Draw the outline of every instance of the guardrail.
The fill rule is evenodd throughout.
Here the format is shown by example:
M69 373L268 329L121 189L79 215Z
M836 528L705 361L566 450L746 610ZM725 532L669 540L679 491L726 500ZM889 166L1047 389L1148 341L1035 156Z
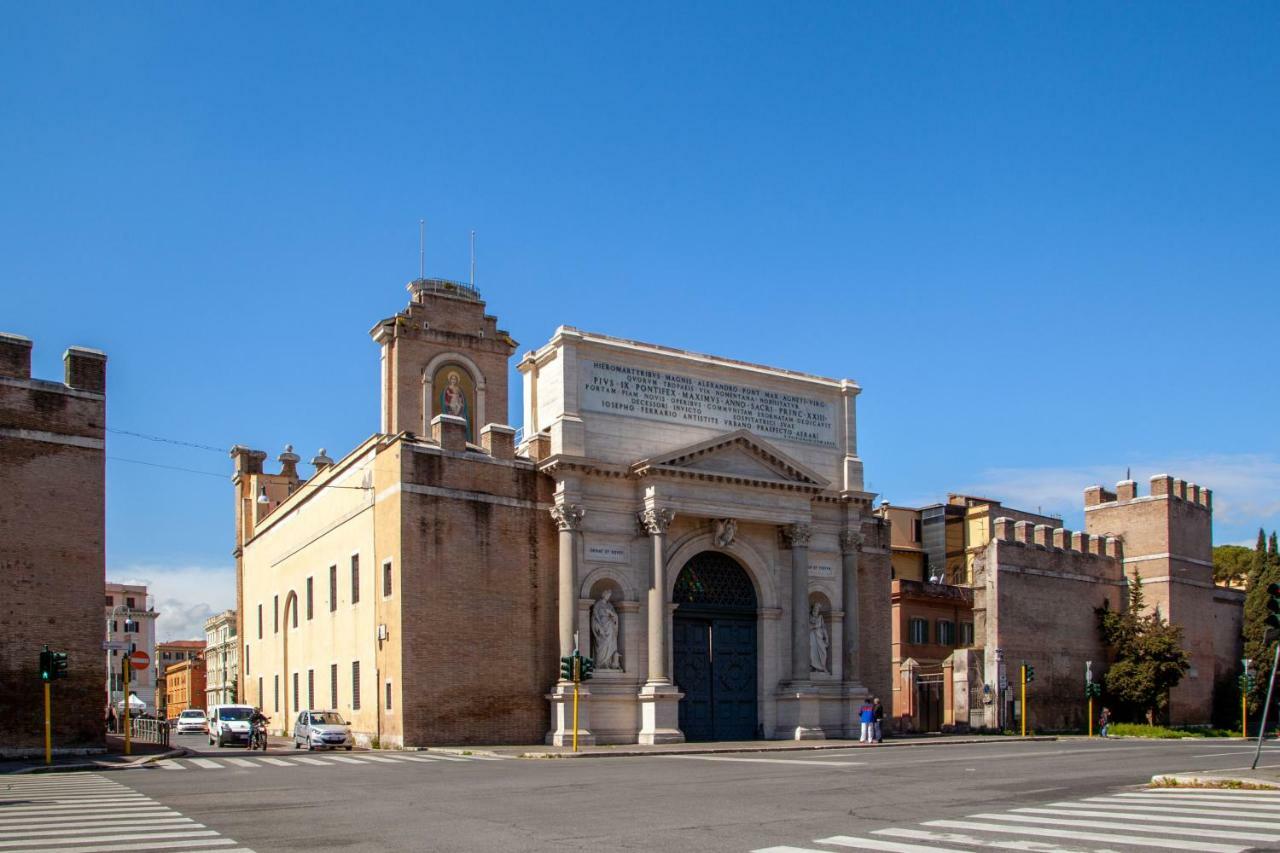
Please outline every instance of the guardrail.
M168 721L151 718L135 718L130 720L131 734L133 741L160 744L166 746L170 745L170 726Z

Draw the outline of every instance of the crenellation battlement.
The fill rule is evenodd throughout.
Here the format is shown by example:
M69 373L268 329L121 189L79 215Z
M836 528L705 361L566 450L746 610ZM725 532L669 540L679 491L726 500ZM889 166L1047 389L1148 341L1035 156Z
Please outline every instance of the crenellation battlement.
M1136 481L1129 479L1118 482L1113 492L1099 485L1090 486L1084 490L1084 507L1086 511L1092 508L1115 503L1123 504L1134 501L1161 498L1182 501L1212 512L1212 490L1167 474L1158 474L1150 478L1150 490L1147 496L1140 496Z
M1123 548L1121 540L1114 536L1100 536L1042 524L1036 525L1026 521L1017 521L1003 516L995 519L993 539L1014 544L1075 554L1084 557L1096 557L1118 560L1123 559Z

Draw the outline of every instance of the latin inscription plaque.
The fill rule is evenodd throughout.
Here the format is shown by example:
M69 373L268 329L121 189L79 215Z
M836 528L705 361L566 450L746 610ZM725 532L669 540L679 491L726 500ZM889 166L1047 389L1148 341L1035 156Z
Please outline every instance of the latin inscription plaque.
M826 446L835 446L835 407L832 402L807 396L594 360L584 360L581 366L583 378L581 406L585 410L673 423L712 427L727 431L746 429L765 437Z

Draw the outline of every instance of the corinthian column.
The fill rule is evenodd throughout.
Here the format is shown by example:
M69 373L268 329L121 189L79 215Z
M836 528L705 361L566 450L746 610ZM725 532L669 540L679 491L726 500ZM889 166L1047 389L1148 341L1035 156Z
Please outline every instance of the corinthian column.
M560 657L572 655L574 647L574 634L577 629L579 539L581 534L581 524L585 511L582 506L575 504L559 503L549 509L559 531L559 574L558 617Z
M859 555L863 542L863 536L858 532L847 530L840 534L840 543L842 554L842 602L843 616L842 631L843 639L842 678L847 683L860 681L859 618Z
M665 570L665 537L674 514L668 509L645 509L637 515L641 526L650 536L652 555L650 582L647 600L648 622L648 673L646 685L668 685L672 683L668 668L667 613Z
M808 609L808 548L812 528L806 524L793 524L780 528L784 543L791 551L792 558L791 575L791 638L792 654L791 679L793 683L806 683L810 681L810 663Z

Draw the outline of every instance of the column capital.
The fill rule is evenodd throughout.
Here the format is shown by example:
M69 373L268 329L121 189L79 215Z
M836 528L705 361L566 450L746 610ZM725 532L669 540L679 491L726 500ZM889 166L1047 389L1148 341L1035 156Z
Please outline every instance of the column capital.
M663 508L648 508L637 513L637 520L642 530L652 536L665 535L676 514L670 510Z
M796 523L781 526L778 528L784 547L791 549L807 549L812 535L812 527L808 524Z
M864 542L864 536L859 532L851 530L846 530L841 532L839 538L841 551L846 554L861 552Z
M548 510L560 531L577 531L581 529L582 520L585 515L585 510L580 504L558 503Z

